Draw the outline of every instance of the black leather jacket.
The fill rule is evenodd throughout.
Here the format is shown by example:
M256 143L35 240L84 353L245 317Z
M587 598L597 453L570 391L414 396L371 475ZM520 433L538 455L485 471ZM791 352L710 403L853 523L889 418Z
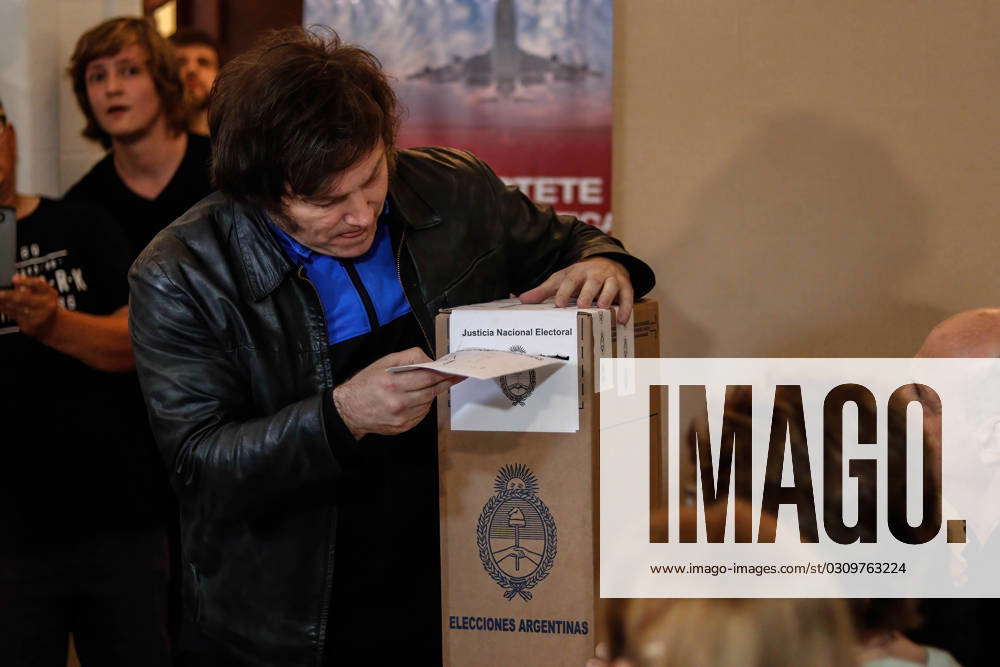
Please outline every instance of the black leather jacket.
M214 193L159 234L132 266L130 320L136 363L155 435L180 501L185 601L201 630L256 665L320 665L329 614L337 509L331 498L342 467L336 452L355 445L324 426L332 377L324 314L315 289L284 255L262 214ZM638 296L652 288L653 274L645 264L625 254L619 243L586 224L537 206L513 188L506 188L488 167L467 153L443 149L400 150L390 186L391 197L407 224L395 252L406 296L427 337L433 335L431 316L443 307L493 300L534 287L559 268L594 254L610 255L628 266Z

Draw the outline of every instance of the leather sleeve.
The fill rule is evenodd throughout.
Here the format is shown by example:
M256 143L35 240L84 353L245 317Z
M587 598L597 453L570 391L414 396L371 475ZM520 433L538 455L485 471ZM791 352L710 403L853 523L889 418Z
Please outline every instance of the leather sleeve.
M252 399L247 395L253 379L242 373L233 352L227 349L202 319L196 297L170 279L149 250L132 267L129 278L131 292L130 327L137 370L148 408L151 425L170 477L183 506L217 517L238 517L301 493L327 493L340 470L327 439L321 393L290 404L265 417L251 414Z
M334 402L332 391L324 391L322 397L321 408L326 436L336 459L342 466L346 467L357 464L360 451L359 441L356 440L341 416Z
M531 289L545 281L552 273L581 260L596 256L604 256L623 264L629 272L636 299L648 293L656 283L653 271L648 265L628 253L619 241L574 217L556 214L552 208L534 203L516 187L505 185L485 163L477 160L491 192L507 234L508 275L515 294Z

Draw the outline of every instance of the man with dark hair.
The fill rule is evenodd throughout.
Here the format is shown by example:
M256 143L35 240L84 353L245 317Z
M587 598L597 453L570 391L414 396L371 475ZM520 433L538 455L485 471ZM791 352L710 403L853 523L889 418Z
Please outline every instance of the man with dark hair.
M111 18L79 38L68 69L77 101L87 121L83 134L109 149L108 154L65 194L68 200L96 202L108 210L121 226L136 256L157 232L212 190L208 173L209 139L186 132L188 113L175 50L145 18Z
M117 410L122 402L122 373L134 367L127 322L127 271L131 255L122 233L105 212L91 205L64 202L22 194L15 187L16 137L0 106L0 205L15 209L18 270L11 289L0 289L0 418L3 424L3 464L0 468L0 658L7 665L65 665L69 632L85 665L169 665L166 621L167 567L164 530L157 492L165 493L162 469L151 443L136 436L130 418Z
M181 77L184 83L185 91L191 111L188 121L188 127L190 132L204 136L208 136L208 108L209 94L221 64L220 52L216 41L206 32L192 28L183 28L176 31L169 39L174 46L177 54Z
M424 370L392 375L386 368L429 359L433 316L440 308L521 294L533 303L554 295L559 305L620 302L623 319L631 310L633 296L652 288L652 271L597 229L532 203L469 153L443 148L404 150L395 147L396 99L375 56L358 48L296 29L277 33L224 67L215 85L209 117L213 140L213 175L221 191L200 203L156 237L132 267L130 327L153 429L180 499L186 600L203 643L199 650L206 664L311 665L359 662L436 664L441 660L436 425L430 410L435 398L453 384L454 378Z

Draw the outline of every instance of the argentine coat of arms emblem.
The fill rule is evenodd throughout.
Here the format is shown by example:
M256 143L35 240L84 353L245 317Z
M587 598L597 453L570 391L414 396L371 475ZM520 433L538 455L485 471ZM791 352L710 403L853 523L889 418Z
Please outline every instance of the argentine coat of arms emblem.
M532 598L531 590L549 574L554 564L557 546L555 522L548 508L537 495L539 488L538 481L530 469L522 464L508 464L499 469L494 485L496 493L485 503L477 525L477 544L481 561L485 571L500 586L506 590L504 597L509 601L518 596L527 601Z
M504 394L511 402L513 406L524 406L526 400L535 389L536 381L536 374L534 370L528 370L499 377L496 381ZM509 348L510 353L526 354L525 348L519 345L515 345Z

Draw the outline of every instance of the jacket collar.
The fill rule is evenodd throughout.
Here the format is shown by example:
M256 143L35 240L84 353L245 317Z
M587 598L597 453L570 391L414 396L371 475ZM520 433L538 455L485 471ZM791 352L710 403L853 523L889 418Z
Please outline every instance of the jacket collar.
M233 203L234 234L252 298L256 303L271 294L294 268L294 264L290 261L270 228L270 221L266 213L256 208ZM409 229L420 230L436 226L442 222L440 214L400 175L399 165L390 178L389 193L397 209L398 216ZM399 151L399 159L406 161L405 151Z
M255 302L263 299L273 292L294 267L280 246L279 242L269 228L270 222L266 214L261 210L233 202L233 232L252 298Z
M430 205L400 174L398 165L390 180L389 193L398 209L399 216L408 228L417 230L432 227L441 223L442 218Z

